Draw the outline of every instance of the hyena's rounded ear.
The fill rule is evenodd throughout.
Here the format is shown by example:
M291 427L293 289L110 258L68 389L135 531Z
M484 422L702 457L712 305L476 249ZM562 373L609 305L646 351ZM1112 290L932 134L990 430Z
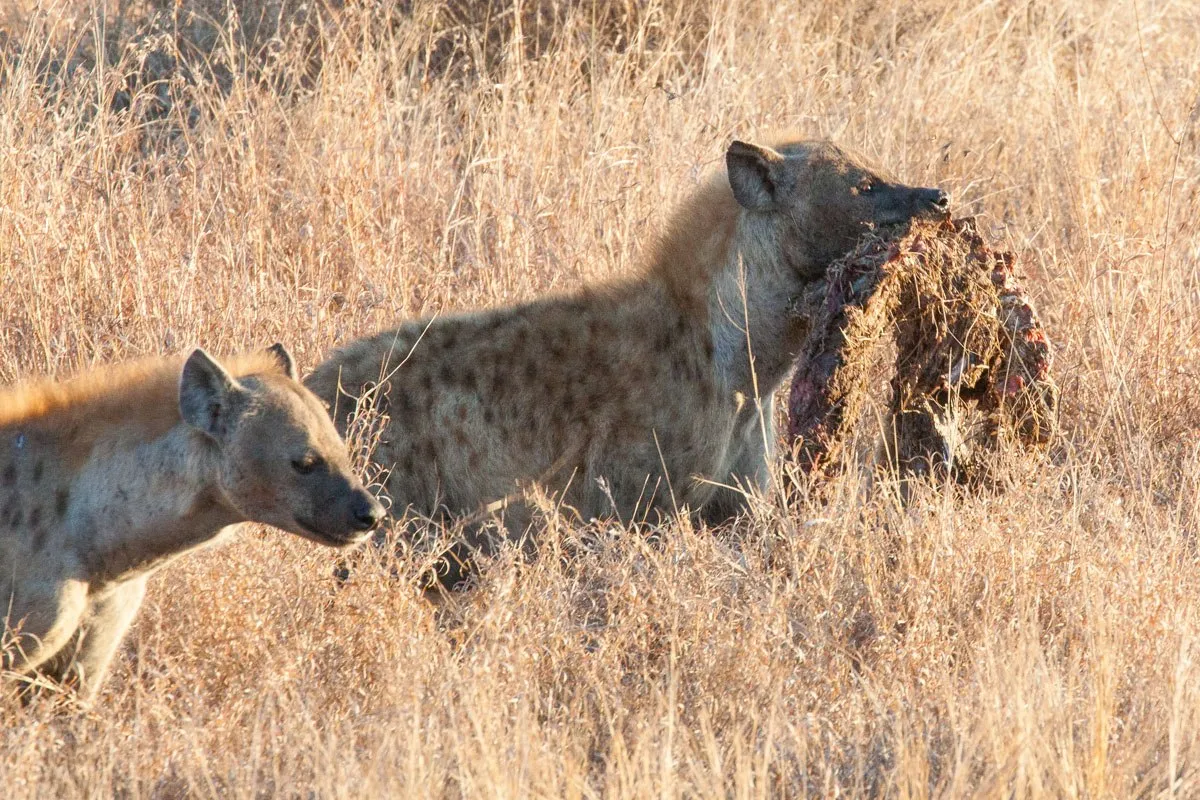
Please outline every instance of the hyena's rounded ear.
M236 405L242 387L227 371L202 349L196 348L184 364L180 378L179 405L182 420L220 443L229 430L237 412Z
M275 358L287 376L293 380L298 380L298 373L292 356L282 343L276 343L267 348L268 352Z
M777 207L780 200L780 179L785 158L777 152L769 148L734 140L726 152L726 163L729 182L736 200L744 208L755 211L768 211Z

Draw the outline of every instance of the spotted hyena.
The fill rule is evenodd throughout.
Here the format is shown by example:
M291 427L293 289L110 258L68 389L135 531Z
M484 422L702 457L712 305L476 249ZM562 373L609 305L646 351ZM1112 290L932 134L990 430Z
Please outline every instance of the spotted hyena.
M343 546L361 539L383 517L383 509L350 469L347 452L320 401L297 381L290 355L279 346L231 361L228 370L198 349L185 361L149 361L101 371L62 384L46 383L0 393L0 597L4 614L0 652L4 668L23 673L39 672L77 685L84 700L91 699L102 682L113 655L141 603L148 575L183 553L212 540L231 524L248 520L266 523L326 545Z
M391 420L372 457L391 472L386 484L395 509L410 509L423 516L458 515L476 511L533 481L547 488L584 519L608 515L627 520L687 507L713 522L736 514L746 499L745 489L763 489L768 483L768 461L774 445L772 395L785 378L808 325L789 311L801 292L870 227L904 222L917 215L945 215L949 199L941 190L906 186L829 142L791 140L770 147L733 141L726 154L726 170L712 176L674 213L640 275L519 306L405 324L346 346L321 365L306 383L335 408L335 419L344 430L360 396L371 396ZM505 522L511 533L527 523L526 515L510 504Z

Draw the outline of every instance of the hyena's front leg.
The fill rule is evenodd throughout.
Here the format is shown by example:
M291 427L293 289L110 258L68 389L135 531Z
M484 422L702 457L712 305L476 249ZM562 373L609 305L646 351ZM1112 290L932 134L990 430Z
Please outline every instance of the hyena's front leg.
M776 436L773 404L768 401L764 405L761 415L756 411L750 423L744 427L742 435L737 437L732 444L735 449L731 467L727 475L717 478L724 485L716 487L714 493L701 511L701 517L707 524L717 525L735 517L747 509L747 491L765 491L770 485L770 462L774 454Z
M0 598L0 602L7 601L7 607L0 611L0 668L21 673L32 672L51 660L69 644L79 625L87 604L87 584L81 581L67 580L63 581L30 582L9 593L10 597Z
M60 681L76 683L79 698L86 703L93 699L101 686L118 647L128 630L144 598L146 585L146 577L130 580L108 590L100 596L92 600L80 627L77 639L64 654L65 658L55 658L56 676Z

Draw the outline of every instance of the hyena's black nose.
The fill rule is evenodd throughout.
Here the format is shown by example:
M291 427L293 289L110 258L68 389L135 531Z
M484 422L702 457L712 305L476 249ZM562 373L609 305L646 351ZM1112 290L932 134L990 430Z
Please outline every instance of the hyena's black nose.
M355 529L362 531L369 531L378 525L385 515L385 510L379 502L366 491L360 491L353 501L352 512Z
M918 201L922 206L944 212L948 210L950 201L949 197L943 190L934 188L932 189L922 189L918 190Z

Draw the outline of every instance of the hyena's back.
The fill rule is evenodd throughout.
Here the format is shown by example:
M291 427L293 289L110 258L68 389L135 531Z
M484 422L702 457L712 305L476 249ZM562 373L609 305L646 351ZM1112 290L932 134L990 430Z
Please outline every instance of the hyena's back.
M718 463L721 453L704 451L721 438L704 436L704 411L717 401L711 366L712 346L705 320L691 318L662 289L639 284L639 298L620 288L492 311L412 323L357 342L334 354L306 382L317 394L335 407L335 419L344 431L358 396L380 383L376 408L391 418L371 458L391 473L386 484L397 513L408 507L422 514L467 513L511 494L526 482L537 481L554 491L567 490L566 501L586 517L614 511L622 515L641 508L696 501L688 480L699 462Z
M869 229L903 223L921 214L946 214L948 199L940 190L905 186L828 142L781 140L775 148L734 141L726 151L726 171L715 173L690 192L649 251L644 271L623 284L475 316L409 325L350 347L321 367L310 385L329 402L335 401L337 373L351 396L380 378L383 362L397 367L385 385L389 424L374 458L378 466L394 469L389 487L396 510L467 512L512 493L523 481L538 481L587 516L615 512L624 520L648 510L686 506L712 521L727 519L745 507L746 494L728 486L766 490L774 439L771 397L789 370L809 326L793 311L796 299ZM337 411L343 422L349 409L343 401Z

